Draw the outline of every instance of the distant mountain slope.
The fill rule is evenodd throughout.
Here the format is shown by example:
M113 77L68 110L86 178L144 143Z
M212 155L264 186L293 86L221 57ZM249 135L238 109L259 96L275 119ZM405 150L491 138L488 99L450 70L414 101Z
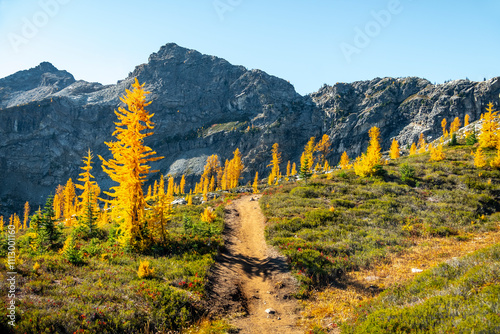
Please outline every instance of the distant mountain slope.
M478 119L488 101L498 102L500 90L500 77L479 83L463 80L455 81L442 85L433 85L426 80L415 78L394 79L388 78L322 87L318 92L305 96L300 96L289 82L260 71L232 65L223 59L206 55L168 43L151 56L146 64L138 65L129 76L115 85L104 86L100 84L77 81L67 71L59 71L49 63L43 63L32 69L18 72L0 80L0 215L20 210L27 199L34 205L40 205L57 185L77 177L83 154L89 147L97 155L110 156L104 142L111 140L116 118L113 111L121 104L119 99L130 86L135 76L151 91L149 97L153 102L149 108L154 114L155 134L149 138L148 144L165 158L154 165L163 173L178 176L185 172L191 182L197 179L207 156L217 154L223 159L228 158L237 147L241 150L246 168L243 181L247 182L257 170L262 177L268 174L266 167L270 159L270 148L274 142L278 142L283 153L283 159L298 162L302 150L309 137L327 133L332 137L334 151L330 158L334 165L345 149L352 158L366 148L368 141L367 130L374 125L381 127L382 147L387 148L392 137L398 138L404 145L410 143L422 132L431 137L439 135L442 117L449 119L469 113L472 121ZM101 172L100 162L96 160L95 171L99 184L104 188L111 186L109 178Z

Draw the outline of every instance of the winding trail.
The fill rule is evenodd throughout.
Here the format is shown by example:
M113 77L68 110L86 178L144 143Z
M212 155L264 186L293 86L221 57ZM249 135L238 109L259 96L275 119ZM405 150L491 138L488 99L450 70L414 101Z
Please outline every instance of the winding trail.
M230 323L239 328L240 333L257 333L261 334L270 333L277 334L304 333L296 324L299 311L297 301L290 296L297 288L297 282L290 274L284 257L267 245L264 236L265 218L262 213L258 201L260 195L247 195L231 203L226 209L225 251L221 255L212 273L209 294L212 302L211 309L212 314L223 314L233 318ZM271 313L266 313L267 309L272 309Z

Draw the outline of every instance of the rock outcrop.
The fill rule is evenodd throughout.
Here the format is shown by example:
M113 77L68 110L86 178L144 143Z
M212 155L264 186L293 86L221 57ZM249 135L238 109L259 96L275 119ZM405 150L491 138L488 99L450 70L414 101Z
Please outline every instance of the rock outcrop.
M121 104L119 98L137 77L151 93L148 98L154 101L148 109L154 113L155 133L146 143L166 159L154 163L154 168L177 177L186 172L189 183L198 179L207 156L217 154L223 159L229 158L237 147L242 151L245 167L243 182L248 182L256 171L265 177L272 144L278 141L284 159L298 162L302 149L310 136L331 135L334 150L329 158L334 165L345 149L352 158L367 148L368 140L367 130L373 125L380 126L383 148L388 148L394 136L405 146L415 140L422 131L430 140L441 133L440 120L470 115L471 121L477 120L489 101L497 102L500 91L500 77L479 83L466 80L459 80L435 86L423 78L387 78L322 87L318 92L305 96L300 96L288 82L261 71L232 65L223 59L206 55L168 43L150 57L148 63L137 66L129 76L115 85L104 85L75 80L71 74L58 70L49 63L43 63L33 69L19 72L0 80L0 208L0 215L21 211L24 201L29 200L32 206L42 204L55 187L71 178L76 179L84 152L89 148L97 155L110 156L104 141L110 141L116 118L114 112ZM108 188L112 183L103 172L97 159L94 170L101 188Z

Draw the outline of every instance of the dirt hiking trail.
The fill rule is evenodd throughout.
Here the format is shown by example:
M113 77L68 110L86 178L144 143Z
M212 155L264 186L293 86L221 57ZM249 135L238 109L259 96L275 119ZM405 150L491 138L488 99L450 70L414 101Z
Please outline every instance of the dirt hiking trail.
M266 244L264 235L265 219L260 209L259 203L260 195L248 195L236 200L226 207L226 228L224 234L226 248L219 257L217 264L212 271L209 286L210 307L212 315L225 315L232 319L231 323L239 329L239 333L279 334L298 333L305 332L295 325L299 311L297 301L290 296L297 288L297 282L290 274L285 258Z

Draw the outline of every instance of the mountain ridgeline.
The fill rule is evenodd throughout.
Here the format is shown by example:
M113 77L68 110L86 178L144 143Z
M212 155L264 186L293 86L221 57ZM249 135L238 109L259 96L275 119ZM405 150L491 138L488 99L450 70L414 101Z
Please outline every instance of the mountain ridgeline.
M304 146L310 137L328 134L332 140L332 152L328 158L331 165L337 164L344 149L352 157L358 156L368 145L368 131L373 125L380 128L382 149L388 150L393 137L404 147L416 141L422 132L429 141L442 135L441 122L443 118L449 120L469 114L471 122L478 120L490 100L497 106L500 89L500 77L481 82L457 80L435 86L422 78L377 78L370 81L325 85L317 92L304 96L299 95L290 83L261 71L233 65L223 59L183 48L175 44L168 44L150 56L147 63L137 66L129 76L113 85L76 81L72 75L45 62L32 69L21 71L0 80L0 216L21 211L23 203L28 200L33 205L42 204L55 187L77 177L82 158L88 148L107 159L110 154L104 142L111 141L116 117L113 111L123 104L119 99L137 78L152 93L147 97L154 102L147 109L154 113L155 133L145 143L166 158L152 164L163 174L179 177L185 173L189 182L197 181L208 156L218 154L224 162L237 147L241 150L245 167L242 183L250 181L256 170L263 178L271 172L268 167L273 143L279 143L283 161L298 162ZM112 186L109 179L97 165L94 171L99 185L104 189Z

